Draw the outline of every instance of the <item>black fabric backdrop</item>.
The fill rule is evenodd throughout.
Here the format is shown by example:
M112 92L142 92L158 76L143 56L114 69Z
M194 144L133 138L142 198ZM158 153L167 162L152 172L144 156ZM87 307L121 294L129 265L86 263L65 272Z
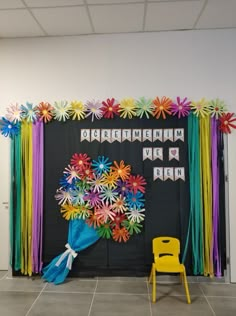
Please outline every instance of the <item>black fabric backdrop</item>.
M68 222L62 218L58 204L54 197L65 167L70 163L71 156L75 153L87 153L92 159L96 159L98 155L104 155L109 157L111 161L118 160L123 160L132 166L132 174L141 174L146 178L147 184L145 198L146 217L142 233L131 237L127 243L118 243L111 240L100 239L97 243L80 253L74 263L71 275L85 276L98 275L145 275L149 270L153 259L151 242L154 237L167 235L180 238L182 252L184 247L186 238L189 216L189 186L187 140L187 119L179 119L172 117L167 120L145 119L139 119L125 120L117 118L112 120L103 120L92 122L88 119L80 122L70 120L65 123L56 121L45 125L45 150L44 209L44 227L43 260L45 265L57 255L63 252L66 241L67 243ZM102 143L96 142L80 141L80 130L86 128L109 128L137 129L144 128L184 128L185 142L179 140L175 142L168 141L164 142L157 141L153 142L146 141L142 142L136 141L131 143L127 141L121 143L115 142L111 144L107 142ZM185 181L180 180L174 181L169 180L165 181L157 180L153 182L153 167L163 167L185 167ZM142 161L142 147L163 147L164 159L152 161L148 160ZM179 147L180 161L173 160L168 161L168 147ZM187 258L185 263L188 273L191 273L191 248L190 246Z

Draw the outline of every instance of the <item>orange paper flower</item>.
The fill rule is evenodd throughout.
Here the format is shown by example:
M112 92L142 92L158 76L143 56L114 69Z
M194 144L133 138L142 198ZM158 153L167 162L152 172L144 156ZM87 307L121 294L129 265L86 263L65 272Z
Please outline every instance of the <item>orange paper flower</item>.
M39 117L42 122L43 119L44 123L46 123L52 120L53 115L52 112L53 108L49 103L45 102L41 102L38 106L37 108L39 113Z
M118 177L116 178L120 177L123 181L129 178L130 173L131 169L131 166L129 165L125 166L124 162L122 159L120 162L120 166L117 162L118 161L114 161L114 165L116 166L111 166L112 174L114 174Z
M157 98L153 100L153 103L155 106L153 113L153 116L157 118L155 119L159 119L161 115L164 118L162 119L166 119L166 114L171 115L171 109L172 101L171 99L167 97L162 97L160 100L159 97L155 97Z
M128 231L125 227L119 228L120 227L115 227L112 231L113 238L115 241L122 242L122 241L127 242L127 241L130 237L130 235Z
M99 219L96 213L92 213L89 219L86 220L87 224L91 227L92 225L96 230L96 228L102 226L100 225L104 224L104 222L100 217Z

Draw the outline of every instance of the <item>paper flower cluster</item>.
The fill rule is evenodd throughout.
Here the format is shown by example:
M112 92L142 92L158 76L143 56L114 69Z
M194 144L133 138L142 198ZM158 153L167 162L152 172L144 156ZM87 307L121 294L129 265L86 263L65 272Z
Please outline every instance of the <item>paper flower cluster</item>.
M55 197L61 207L61 212L66 220L82 219L86 221L88 225L94 227L102 238L113 238L114 241L121 242L125 242L135 233L140 233L143 226L142 223L145 217L144 200L146 181L141 175L132 175L130 165L126 165L122 159L119 163L116 161L112 164L108 157L98 156L96 160L92 160L87 154L75 153L70 160L70 165L66 167L60 180L60 187L57 191Z

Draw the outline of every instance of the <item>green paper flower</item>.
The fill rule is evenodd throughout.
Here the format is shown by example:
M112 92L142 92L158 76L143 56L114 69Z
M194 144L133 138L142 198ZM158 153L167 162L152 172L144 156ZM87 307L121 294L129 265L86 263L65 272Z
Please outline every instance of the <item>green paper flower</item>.
M152 101L152 99L147 99L143 97L141 97L135 104L137 109L136 111L136 115L141 118L144 116L149 119L149 115L153 116L154 105Z
M227 107L223 100L219 100L218 98L214 100L211 100L209 103L209 112L211 116L211 117L215 117L217 119L223 115L227 110Z
M135 232L136 234L140 233L143 226L142 224L135 222L131 220L131 221L126 220L122 222L122 226L124 226L128 231L130 235L133 235Z
M108 223L106 223L97 228L97 231L100 237L101 236L103 238L110 239L112 235L112 231L110 227L110 224Z

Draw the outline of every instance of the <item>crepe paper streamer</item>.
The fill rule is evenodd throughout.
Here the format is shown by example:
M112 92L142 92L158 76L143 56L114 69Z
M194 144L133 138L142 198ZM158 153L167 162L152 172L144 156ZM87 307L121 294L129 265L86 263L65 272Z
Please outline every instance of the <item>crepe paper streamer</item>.
M42 122L38 121L33 125L33 188L33 206L32 229L32 269L33 273L39 273L42 268L42 256L43 234L43 184L44 162L44 131L43 133L44 126Z
M21 126L21 148L22 152L21 163L21 219L22 246L21 249L21 274L32 276L32 258L31 254L32 240L32 207L33 203L32 198L32 184L33 186L32 177L32 123L23 122Z
M214 276L213 262L212 253L213 244L212 235L213 230L212 215L212 187L211 164L211 141L210 136L211 138L210 127L210 117L209 116L205 117L200 117L200 142L201 160L202 194L203 205L204 213L204 221L203 219L204 225L204 276Z
M190 211L188 228L187 235L182 258L182 262L184 263L186 259L187 253L189 249L190 237L191 237L192 256L193 274L196 275L202 275L204 272L203 267L204 263L203 250L203 216L202 212L201 179L201 172L200 151L199 128L199 122L198 118L191 113L188 118L188 151L189 169L190 201Z
M99 238L97 231L92 227L88 226L86 222L80 219L75 219L77 220L70 221L69 224L68 239L68 243L70 247L74 252L78 253L87 248L91 245L95 243ZM68 274L70 270L67 265L69 253L68 251L68 256L65 256L58 266L58 261L61 258L62 254L61 254L56 257L42 270L43 274L42 278L49 282L53 282L54 284L58 284L63 283ZM72 254L71 259L71 266L75 258Z
M219 235L219 164L218 149L218 145L220 140L219 137L220 137L219 132L217 128L217 121L214 117L211 120L211 158L212 180L212 184L213 206L213 254L212 254L214 266L215 275L220 278L221 274L221 267L220 250L218 237Z

